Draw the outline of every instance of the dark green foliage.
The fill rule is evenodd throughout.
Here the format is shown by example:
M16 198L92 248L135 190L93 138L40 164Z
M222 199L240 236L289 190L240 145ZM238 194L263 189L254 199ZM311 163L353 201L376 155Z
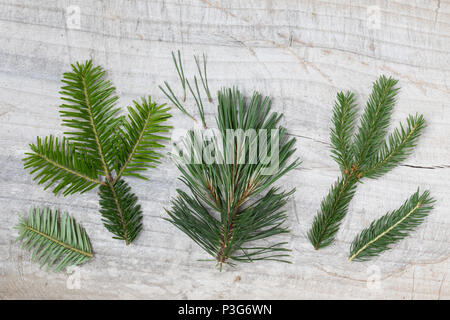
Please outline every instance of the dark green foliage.
M128 107L128 117L119 116L120 109L115 106L117 99L114 86L104 78L105 71L98 66L94 66L90 60L84 63L72 65L72 71L63 74L61 93L63 102L60 112L64 126L71 128L66 134L68 138L58 139L51 136L37 139L37 143L30 145L31 150L24 159L25 168L30 168L40 184L46 184L46 188L54 186L54 193L61 192L65 195L88 191L100 184L102 198L100 205L106 227L119 239L123 239L128 244L132 242L142 228L141 222L142 214L140 207L135 204L137 200L123 180L119 180L123 176L133 176L145 179L141 172L158 164L162 154L156 150L162 148L162 141L167 140L163 135L171 128L162 124L170 117L167 107L152 102L150 98L142 98L141 103L134 101L134 107Z
M353 162L352 137L355 125L356 109L354 94L350 92L343 93L339 92L337 95L337 100L333 110L333 117L332 121L334 125L331 129L330 137L332 149L332 156L340 166L342 172L349 170L351 165Z
M81 152L77 152L74 147L65 138L59 139L51 135L42 139L38 136L36 144L30 144L31 153L26 153L24 160L24 168L33 168L31 174L36 173L33 180L38 180L38 184L45 184L45 190L55 184L57 186L52 190L56 194L61 191L66 195L79 192L83 193L95 187L102 182L99 181L99 170L93 161L85 154Z
M418 190L398 209L383 216L379 219L371 223L369 227L363 230L353 241L351 245L349 261L366 261L386 250L390 249L392 245L406 237L412 231L423 222L425 218L433 208L434 201L430 196L429 192L425 191L421 195Z
M60 113L63 120L63 125L72 129L71 131L65 133L69 138L72 144L79 150L85 151L94 159L100 158L99 165L105 170L111 170L114 157L113 141L110 137L120 121L120 118L116 116L120 109L114 106L118 98L115 94L115 89L110 82L103 79L104 72L99 66L93 67L92 62L89 61L84 64L77 63L72 66L73 72L64 73L62 82L64 83L60 91L61 97L66 103L60 105Z
M361 118L360 125L355 134L355 107L354 96L351 92L343 93L338 93L332 120L331 137L332 155L339 165L342 175L336 182L322 202L320 210L314 220L311 228L308 232L308 238L316 249L322 248L332 244L341 222L348 210L348 206L355 192L357 183L362 181L363 177L376 178L388 172L404 160L412 151L416 144L421 132L426 126L422 115L408 116L406 126L400 125L400 129L395 129L386 141L386 136L398 89L396 88L397 80L382 76L373 84L373 89Z
M150 96L148 99L142 98L141 104L133 100L134 107L128 107L128 119L124 119L122 127L118 127L115 156L116 156L115 169L117 176L134 176L143 179L148 179L140 174L148 168L153 168L160 163L159 159L163 156L158 150L164 147L160 141L170 140L168 137L161 135L168 132L171 127L162 125L170 116L168 112L170 108L152 102Z
M108 184L107 186L103 185L100 186L100 212L102 215L104 224L107 229L116 236L112 238L123 240L125 241L127 245L131 243L142 229L142 211L140 205L137 204L137 198L131 191L131 189L125 181L120 179L113 184L114 185Z
M85 229L75 222L73 218L66 214L61 217L57 211L52 211L49 209L31 208L27 220L19 216L19 224L14 228L19 231L19 235L16 241L23 241L22 247L33 253L32 258L35 262L39 262L42 266L47 265L47 270L60 271L70 266L78 265L90 260L93 256L91 245Z
M364 173L364 177L373 178L379 177L388 172L408 157L413 150L417 142L418 137L425 126L425 121L422 115L417 115L407 117L407 126L400 124L400 129L396 128L393 133L390 134L387 141L383 141L379 149L379 151L368 163L367 168Z
M320 210L315 217L311 228L308 232L308 237L310 241L315 247L315 249L323 248L333 243L335 235L339 229L340 222L345 216L348 210L349 204L353 197L356 190L356 185L357 179L353 176L346 175L345 177L339 178L331 188L327 196L322 201Z
M199 146L192 149L194 159L203 159L202 147L212 147L216 162L203 161L196 163L179 161L178 167L182 174L181 179L191 191L191 195L179 189L177 198L172 201L172 208L167 211L171 222L195 241L219 263L248 262L259 260L274 260L287 262L288 250L283 247L284 242L269 244L267 242L271 236L288 232L283 225L286 216L282 208L294 191L282 192L272 186L279 178L300 164L297 158L293 162L288 161L295 151L295 139L288 137L285 129L279 127L281 115L270 111L270 100L256 93L248 103L237 89L224 89L218 92L218 109L217 124L219 135L212 138L201 134L196 136L194 132L190 130L184 146ZM241 139L237 138L231 139L231 149L226 138L230 131L253 129L257 132L261 129L268 129L267 154L273 156L270 141L271 129L278 129L279 139L278 167L274 167L270 175L266 172L268 165L257 159L253 162L249 160L251 156L251 146L257 144L258 136L246 135ZM263 244L260 239L267 239Z

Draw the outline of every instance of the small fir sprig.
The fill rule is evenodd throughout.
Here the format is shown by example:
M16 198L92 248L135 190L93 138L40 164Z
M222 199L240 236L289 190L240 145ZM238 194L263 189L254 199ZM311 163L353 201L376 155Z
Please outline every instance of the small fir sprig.
M349 204L355 193L357 184L364 178L377 178L388 172L404 160L413 151L421 132L426 125L422 115L409 116L406 121L406 125L402 125L391 133L386 142L386 135L398 90L396 86L398 81L382 76L373 84L373 89L361 118L360 124L355 133L356 106L353 92L338 93L336 103L333 110L332 125L330 137L333 157L339 165L342 175L334 184L322 202L321 207L313 222L312 226L308 233L308 238L316 250L328 246L333 243L341 222L347 212Z
M418 227L433 208L434 199L430 196L429 191L425 191L421 195L418 189L401 207L396 210L386 214L379 219L371 223L369 227L363 230L360 234L356 236L351 245L349 259L349 261L365 261L377 256L384 251L389 250L392 245L406 237L409 233Z
M23 241L22 247L32 253L32 260L41 264L41 268L47 264L47 271L52 270L56 272L60 271L68 267L81 264L93 258L93 254L90 241L85 229L66 213L61 216L57 211L53 211L47 208L31 208L29 214L28 218L19 217L19 224L14 228L19 231L19 235L16 241Z
M61 93L64 102L60 107L60 114L63 120L63 125L71 130L64 133L68 138L57 139L52 136L42 138L38 137L36 144L30 144L31 152L26 153L24 160L24 168L29 168L39 184L45 184L45 189L52 187L55 194L61 191L63 195L86 192L100 185L100 206L104 224L118 239L124 240L127 245L135 239L142 227L142 210L136 203L137 199L123 179L124 175L147 179L141 172L158 164L162 155L158 150L164 147L162 142L169 139L165 135L171 127L164 124L170 116L168 107L152 102L150 97L142 98L141 102L133 101L134 106L128 107L128 117L119 116L120 109L114 106L118 98L115 94L115 89L110 82L104 79L105 71L98 66L94 66L91 61L72 65L72 71L63 74Z

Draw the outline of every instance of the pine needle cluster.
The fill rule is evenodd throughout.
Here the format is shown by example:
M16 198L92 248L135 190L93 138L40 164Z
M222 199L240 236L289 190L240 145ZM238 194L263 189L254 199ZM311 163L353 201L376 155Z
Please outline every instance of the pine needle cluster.
M224 264L234 265L238 262L251 262L261 260L271 260L288 262L289 251L285 246L286 242L270 243L270 237L289 232L285 226L286 214L283 208L295 190L283 191L273 185L280 178L299 165L299 159L290 160L295 152L295 138L289 137L285 129L279 126L282 115L271 111L271 103L269 98L255 92L250 100L245 99L241 92L235 88L224 88L217 93L218 102L216 122L218 131L214 135L190 130L175 154L174 158L181 173L181 180L191 192L177 189L178 196L173 199L171 208L167 210L168 220L205 250L220 267ZM278 166L272 168L270 174L267 173L268 165L259 159L249 160L255 154L251 152L252 146L258 146L258 135L246 135L242 138L230 139L223 139L231 132L248 132L249 128L257 132L263 128L269 132L266 145L266 155L274 156L275 151L272 147L270 134L273 129L278 133L279 143L278 154ZM205 73L202 79L208 100L212 101L207 89L206 66L204 66ZM205 160L205 149L213 155L214 161ZM194 161L183 161L183 157L188 152Z
M114 234L114 238L124 240L128 246L136 237L142 228L142 209L123 176L132 176L143 179L148 179L141 174L148 168L158 164L162 155L159 150L164 147L163 142L168 139L165 135L171 127L164 124L170 116L168 107L152 102L151 98L142 98L140 102L133 101L134 106L128 106L128 117L120 115L120 108L116 107L117 97L110 81L104 79L105 72L101 67L93 65L91 61L72 65L72 71L63 74L63 85L60 92L64 103L60 105L60 113L64 126L69 129L62 138L50 136L43 138L38 137L36 143L30 145L30 150L24 159L24 168L29 169L39 184L44 184L46 189L52 187L55 194L61 193L67 195L85 192L99 186L100 204L102 219L107 229Z
M332 155L340 167L341 175L331 188L328 194L323 200L319 211L314 219L312 226L308 233L308 237L315 249L324 248L333 243L342 220L347 213L349 204L355 193L357 185L366 178L375 179L385 174L407 158L413 150L422 131L425 127L425 122L422 115L410 115L406 120L406 124L401 124L386 138L387 132L398 91L396 80L382 76L373 84L373 88L361 118L359 127L355 129L356 113L356 106L354 94L350 92L338 93L333 112L331 134Z

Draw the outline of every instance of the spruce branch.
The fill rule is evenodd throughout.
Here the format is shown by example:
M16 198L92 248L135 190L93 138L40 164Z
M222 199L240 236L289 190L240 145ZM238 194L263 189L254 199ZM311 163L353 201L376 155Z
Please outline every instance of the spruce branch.
M236 137L230 140L207 136L190 131L185 140L183 146L191 146L192 157L193 161L188 162L178 161L177 166L182 174L181 179L193 195L177 189L178 196L172 200L170 209L166 211L172 224L185 233L215 259L221 269L224 263L232 265L237 262L250 262L260 260L273 260L287 262L289 249L284 248L285 242L263 245L259 244L261 240L288 232L284 224L286 216L282 209L294 191L284 192L272 186L278 179L299 165L299 160L288 161L295 151L295 139L287 137L285 129L279 127L281 115L270 112L270 101L256 92L248 103L236 88L219 90L217 125L220 137L224 137L231 131L252 129L256 131L266 129L269 133L273 129L279 133L278 167L270 174L266 174L267 165L260 161L247 161L251 158L250 146L257 144L258 136L249 134L242 138ZM208 162L203 160L203 151L207 148L212 148L216 161ZM272 145L268 143L267 153L273 156ZM180 155L175 154L175 159L181 159ZM231 145L227 145L227 141L232 141Z
M384 251L389 250L391 246L404 238L424 221L425 218L433 208L434 199L430 197L429 191L424 191L421 195L418 189L401 207L383 216L379 219L371 223L369 227L363 230L360 234L356 236L351 245L350 252L349 261L365 261L377 256Z
M416 115L414 116L408 116L406 126L400 124L400 128L396 128L393 133L390 134L387 140L383 142L377 155L368 163L367 168L363 168L362 176L370 178L377 178L388 172L407 158L412 152L417 142L417 140L421 132L425 127L425 121L422 115Z
M32 252L32 259L37 262L40 262L41 266L47 265L47 270L60 271L70 266L78 265L90 260L93 256L91 245L85 229L66 213L61 217L57 211L53 211L47 208L30 208L30 210L28 218L19 217L19 224L14 228L19 231L19 235L16 241L23 241L22 248Z
M63 74L61 94L63 102L60 112L64 126L71 128L66 134L68 138L57 139L51 136L37 139L37 143L30 145L31 150L24 159L24 168L30 168L35 180L42 184L46 184L45 188L55 185L53 192L63 191L63 195L85 192L99 185L101 199L100 204L106 228L128 244L132 242L142 228L140 207L135 204L137 199L125 182L121 180L122 176L133 176L145 179L141 172L158 164L162 154L156 150L163 148L162 142L169 139L163 135L172 127L163 124L170 116L167 107L152 102L150 98L143 98L141 103L134 101L134 107L128 107L128 117L118 116L120 109L114 105L118 99L115 95L115 89L110 82L104 79L105 70L98 66L93 66L91 61L72 65L72 71Z
M354 94L350 92L343 93L339 92L337 95L337 100L333 110L332 127L330 137L332 149L332 156L339 165L342 172L349 170L354 160L354 154L352 148L352 137L355 125L356 110L356 106Z
M357 157L355 165L358 168L374 157L378 150L380 145L384 140L386 135L395 101L399 89L395 87L399 80L385 77L383 74L373 85L372 91L360 120L360 125L354 139L354 152Z
M355 194L357 181L358 181L354 174L350 174L338 179L331 188L328 194L322 201L320 210L315 217L311 228L307 234L309 240L314 246L316 250L326 247L333 243L335 235L339 229L341 222L347 213L349 204Z
M397 80L381 76L373 85L373 89L361 118L359 128L353 134L356 110L353 93L338 93L333 112L331 135L331 142L332 156L340 166L341 174L327 195L322 201L320 209L317 214L308 233L308 237L315 249L323 248L332 244L341 223L347 213L349 204L354 195L358 181L362 182L364 178L376 178L388 172L407 158L411 154L424 127L425 123L422 115L411 116L407 117L407 126L400 124L400 128L393 131L386 140L386 136L398 89L396 88Z

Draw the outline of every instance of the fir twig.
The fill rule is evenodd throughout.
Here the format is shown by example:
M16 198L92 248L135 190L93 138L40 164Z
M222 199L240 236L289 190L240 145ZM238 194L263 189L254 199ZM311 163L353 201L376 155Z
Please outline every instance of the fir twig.
M391 248L390 246L404 238L419 225L422 223L425 218L433 208L434 200L430 197L429 190L420 194L418 189L400 208L385 215L379 219L371 223L369 227L365 229L353 240L350 251L349 261L366 261L373 257L378 255L382 252Z
M33 252L32 259L37 262L41 262L41 267L47 264L47 270L60 271L70 266L78 265L91 259L93 255L90 241L84 228L79 225L73 218L66 214L61 217L57 211L53 211L49 209L31 208L27 220L19 216L19 224L14 228L19 231L19 235L16 241L23 241L22 247L29 251Z
M114 86L104 78L105 71L98 66L93 66L91 61L72 65L72 71L63 74L61 93L64 103L59 107L64 126L71 128L66 134L68 138L58 139L51 136L42 139L38 137L36 145L30 144L31 151L24 157L25 168L30 168L40 184L46 184L46 188L55 185L54 192L62 191L64 195L87 191L99 185L102 211L106 227L127 244L131 243L141 229L141 211L134 204L136 198L120 179L123 175L145 178L140 174L148 168L155 166L162 155L155 150L164 146L160 142L168 139L161 134L167 133L170 127L162 125L170 116L168 112L169 108L152 102L150 98L143 98L141 104L134 102L134 107L128 107L129 114L127 118L118 115L120 109L115 106L117 99Z

